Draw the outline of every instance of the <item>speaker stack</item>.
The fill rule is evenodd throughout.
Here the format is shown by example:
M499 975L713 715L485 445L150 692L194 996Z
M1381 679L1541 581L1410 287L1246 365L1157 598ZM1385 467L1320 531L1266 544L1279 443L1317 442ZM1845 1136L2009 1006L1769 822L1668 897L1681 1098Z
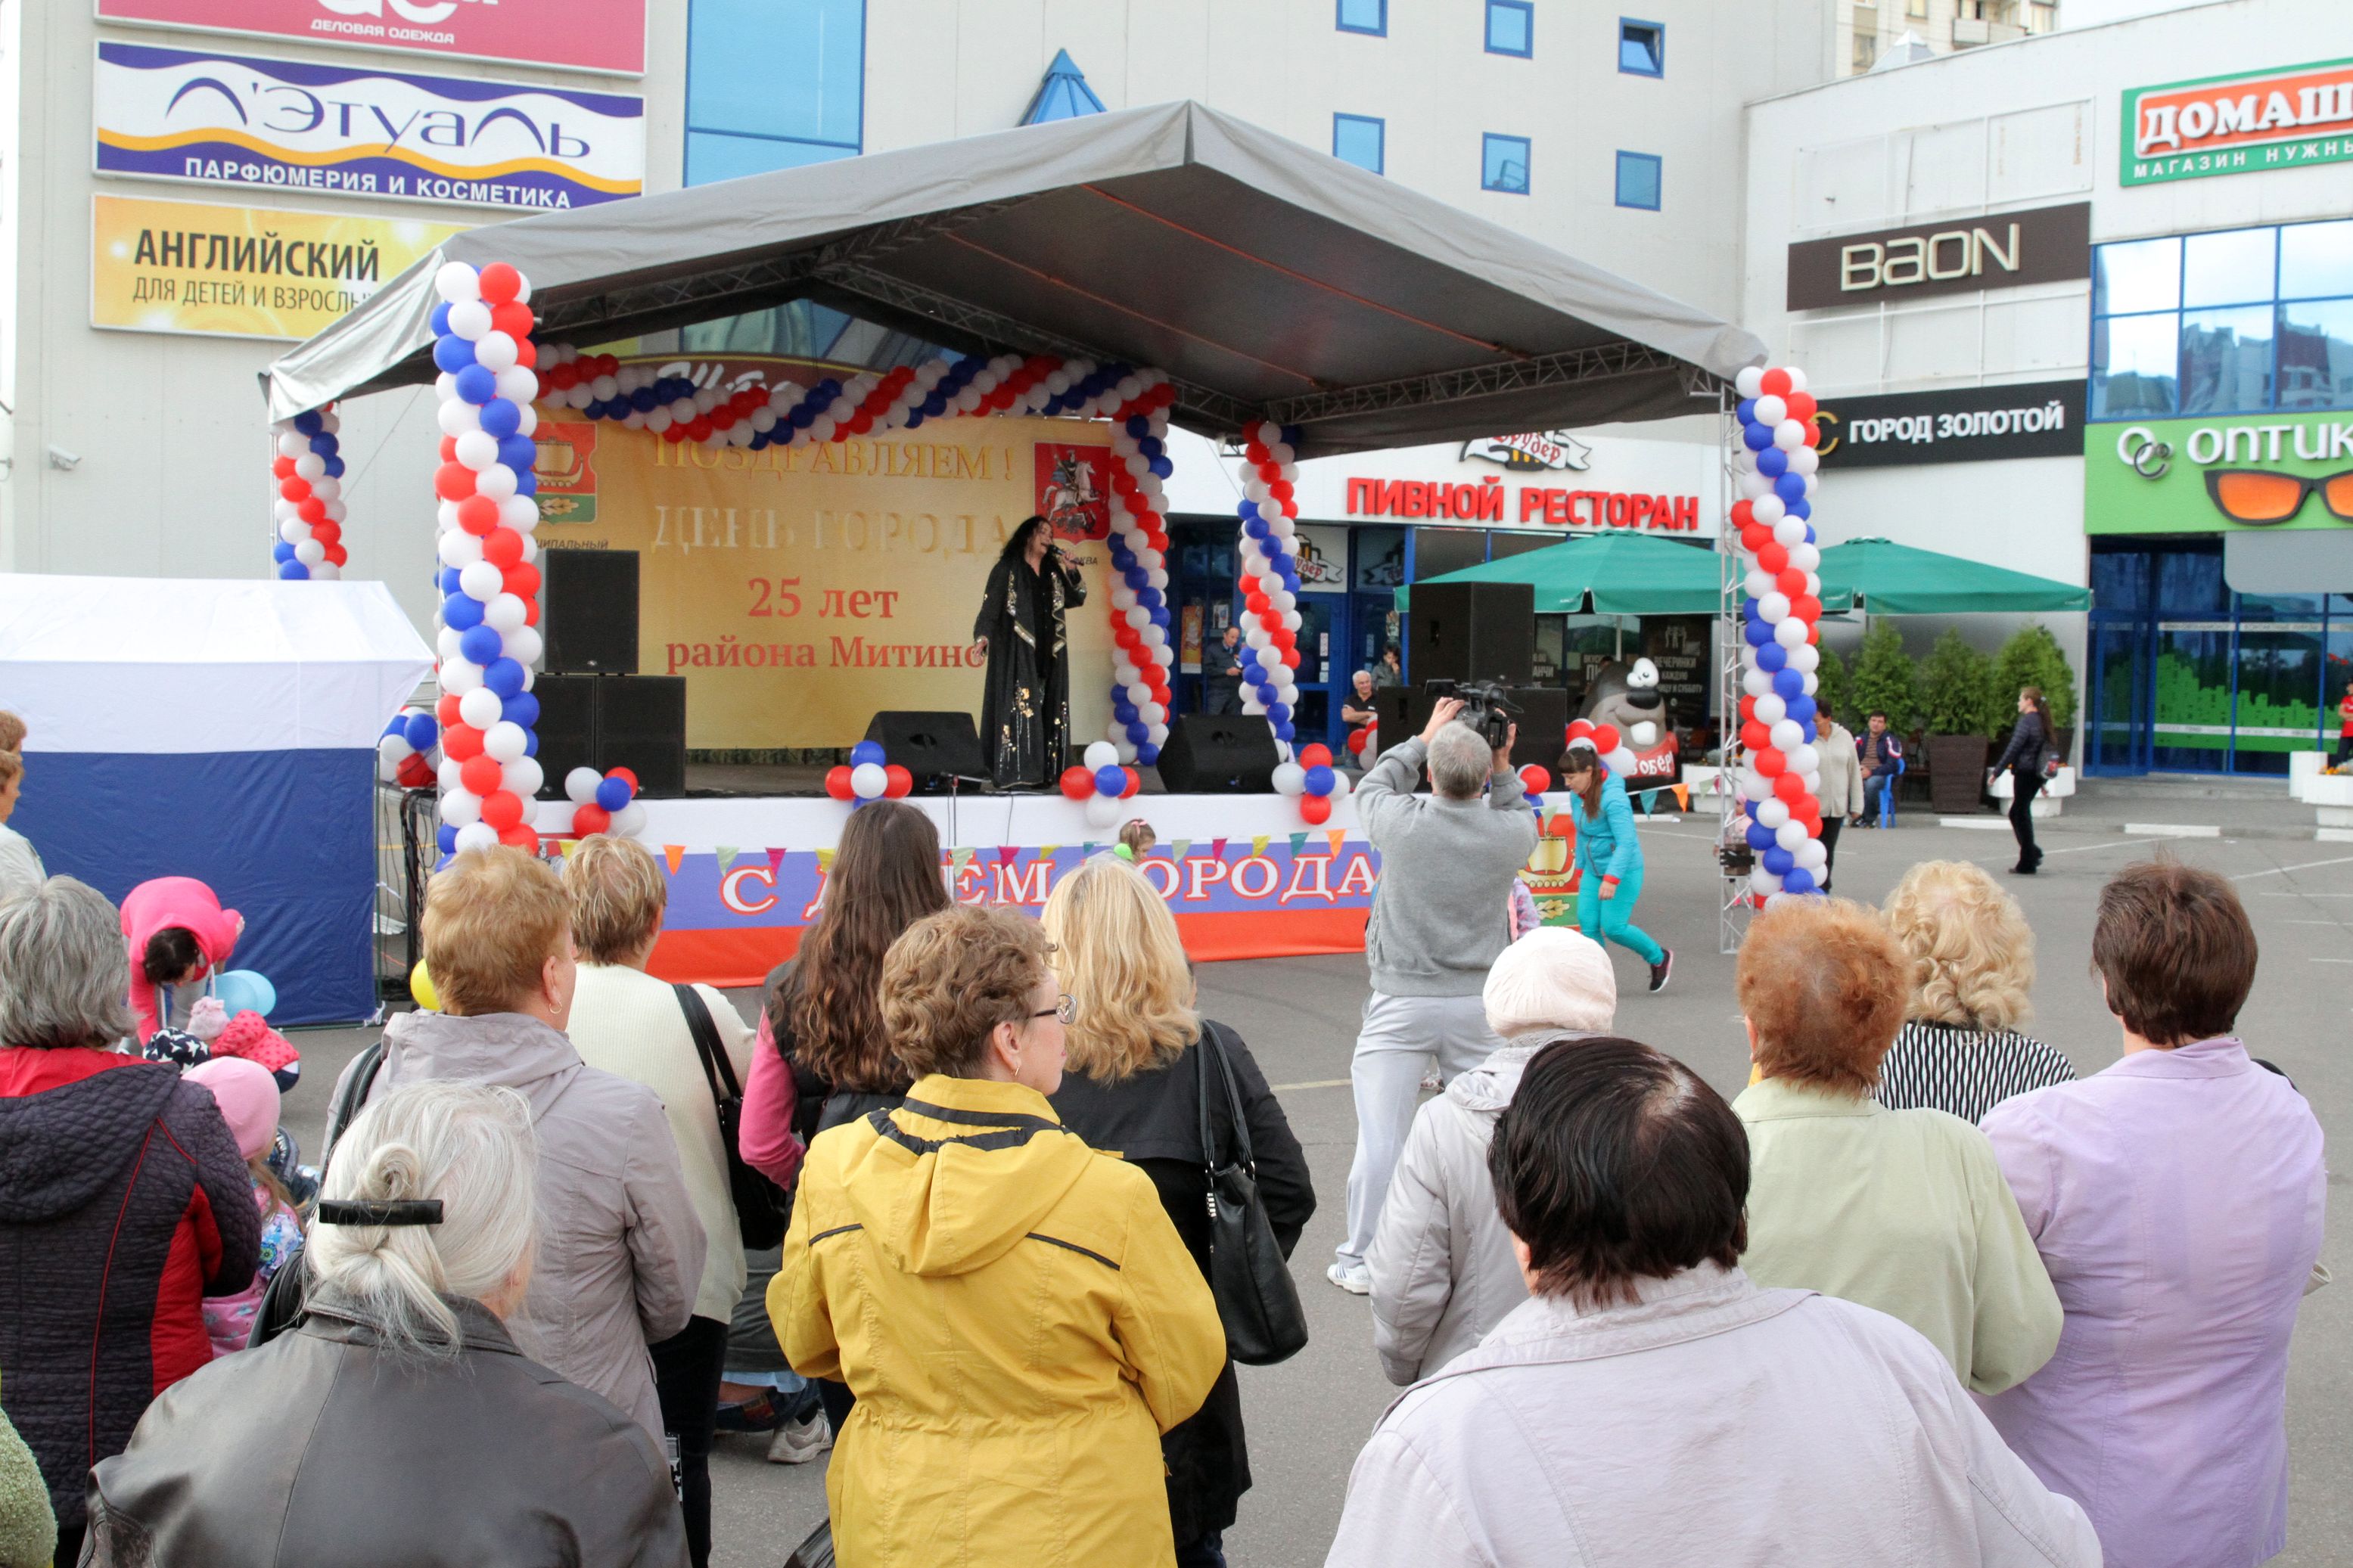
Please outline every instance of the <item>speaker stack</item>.
M1209 715L1191 713L1175 717L1156 765L1164 785L1171 792L1191 794L1269 793L1279 755L1271 721L1261 714Z
M559 798L566 773L583 765L601 773L626 766L638 775L642 795L677 795L685 790L686 678L638 675L638 557L635 552L559 548L542 555L546 669L532 689L541 704L539 759L546 780L542 795Z
M1522 584L1415 584L1407 628L1413 687L1385 688L1376 693L1375 704L1383 750L1421 732L1438 699L1463 682L1499 684L1518 711L1513 716L1519 731L1510 760L1515 770L1533 763L1546 768L1550 787L1558 787L1557 767L1567 721L1568 695L1564 688L1534 684L1534 605L1532 585Z

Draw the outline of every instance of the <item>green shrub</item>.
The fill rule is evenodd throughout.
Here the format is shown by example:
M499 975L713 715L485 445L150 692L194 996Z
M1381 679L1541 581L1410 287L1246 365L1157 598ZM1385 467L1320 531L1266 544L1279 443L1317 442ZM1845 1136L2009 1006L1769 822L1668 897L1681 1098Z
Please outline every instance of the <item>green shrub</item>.
M1957 629L1947 628L1937 639L1920 668L1922 718L1928 733L1941 735L1986 735L2001 732L2001 701L1993 689L1994 668L1992 659L1967 643Z
M1883 618L1868 629L1848 685L1848 706L1858 721L1865 720L1873 710L1885 710L1891 728L1900 734L1908 734L1918 722L1921 699L1917 668L1903 647L1901 636L1893 624Z
M2074 723L2076 705L2075 673L2053 635L2039 623L2030 623L2012 635L1993 660L1993 679L2006 714L2014 709L2019 691L2028 685L2040 686L2051 708L2054 724L2064 728Z
M1860 717L1852 713L1849 705L1849 689L1852 681L1844 662L1835 651L1825 644L1819 647L1820 663L1817 671L1818 689L1816 694L1817 707L1851 729L1860 729L1862 721Z

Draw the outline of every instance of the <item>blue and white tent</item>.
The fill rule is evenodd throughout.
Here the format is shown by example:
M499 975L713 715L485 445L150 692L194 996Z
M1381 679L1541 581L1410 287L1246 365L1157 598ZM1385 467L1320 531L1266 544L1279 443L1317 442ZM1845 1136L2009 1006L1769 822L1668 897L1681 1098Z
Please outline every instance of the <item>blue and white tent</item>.
M0 703L28 723L23 797L10 823L34 843L51 875L74 875L118 901L138 882L166 874L199 878L248 921L232 963L270 979L280 1000L270 1019L279 1026L361 1019L373 1012L375 744L388 720L429 670L432 656L381 583L206 581L0 574Z

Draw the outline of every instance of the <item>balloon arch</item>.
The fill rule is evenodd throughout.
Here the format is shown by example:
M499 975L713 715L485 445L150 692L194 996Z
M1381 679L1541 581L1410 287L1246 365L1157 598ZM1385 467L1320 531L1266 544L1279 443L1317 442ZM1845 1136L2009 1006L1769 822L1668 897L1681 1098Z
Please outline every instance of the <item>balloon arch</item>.
M438 783L442 850L541 843L531 804L546 781L536 758L534 668L542 654L533 436L541 403L671 441L758 449L917 427L929 419L1003 415L1107 419L1113 425L1109 558L1120 580L1109 597L1115 651L1110 730L1062 784L1107 826L1136 784L1130 765L1156 763L1174 705L1164 481L1174 472L1166 439L1175 391L1165 372L1077 358L971 356L726 395L564 343L542 351L533 342L530 283L511 265L448 262L437 272L433 326L441 463L438 470L438 707L397 715L378 744L384 777L416 787ZM1290 763L1300 660L1295 485L1298 431L1267 422L1244 434L1239 546L1246 646L1244 711L1266 714ZM276 424L276 573L284 579L334 579L347 562L337 415L328 406ZM642 822L632 775L577 770L565 782L576 834L636 831ZM1325 755L1299 772L1302 816L1321 823L1340 784ZM856 797L903 793L913 781L871 758L849 770Z

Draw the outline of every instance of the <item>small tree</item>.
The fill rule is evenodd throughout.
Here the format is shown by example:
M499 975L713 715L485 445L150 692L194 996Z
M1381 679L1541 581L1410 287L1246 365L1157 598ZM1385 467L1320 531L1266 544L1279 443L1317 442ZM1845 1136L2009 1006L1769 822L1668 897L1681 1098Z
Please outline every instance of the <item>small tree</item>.
M2054 724L2063 727L2072 726L2075 717L2075 674L2053 634L2039 623L2029 622L2010 637L1994 660L1993 679L2005 710L2014 705L2019 691L2029 685L2040 687L2051 708Z
M1851 710L1862 718L1877 710L1887 712L1890 728L1900 733L1908 733L1919 718L1920 696L1917 669L1903 647L1900 633L1884 618L1868 629L1847 687Z
M1859 726L1859 721L1849 711L1849 695L1852 680L1843 660L1827 644L1819 646L1820 663L1816 672L1818 684L1816 700L1819 709L1852 728Z
M1983 735L1993 732L1999 721L1998 699L1993 695L1994 661L1965 641L1957 629L1947 628L1937 639L1919 672L1924 722L1929 733L1943 735Z

